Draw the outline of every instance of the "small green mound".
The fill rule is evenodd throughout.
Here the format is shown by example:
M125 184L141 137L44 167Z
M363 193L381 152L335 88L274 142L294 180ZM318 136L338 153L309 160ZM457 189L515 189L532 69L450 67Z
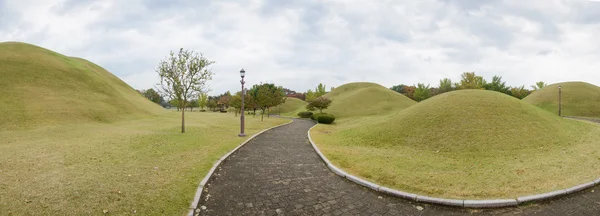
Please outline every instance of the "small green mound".
M274 114L282 114L280 115L292 114L296 113L296 110L304 109L302 111L306 110L304 108L307 104L306 102L297 98L289 97L287 97L284 103L276 107L272 108L270 112Z
M25 43L13 42L0 43L0 96L0 129L30 128L38 126L67 123L98 122L110 122L122 119L128 119L152 115L162 112L162 108L146 99L125 83L104 69L84 59L70 57L39 47Z
M566 82L564 83L559 83L547 86L534 92L523 100L526 102L534 105L558 115L558 103L559 99L558 92L558 86L562 86L562 116L600 117L600 87L584 82Z
M339 117L343 117L364 116L384 114L402 110L415 104L416 102L403 95L393 91L378 84L363 82L359 82L355 83L350 83L337 87L332 91L323 96L333 100L332 101L331 106L325 111Z

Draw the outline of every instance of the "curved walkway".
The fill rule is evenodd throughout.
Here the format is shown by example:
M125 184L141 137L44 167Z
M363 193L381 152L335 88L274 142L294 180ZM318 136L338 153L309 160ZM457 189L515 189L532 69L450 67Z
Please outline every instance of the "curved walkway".
M415 202L385 195L360 186L332 173L319 158L309 143L306 135L309 128L315 124L311 121L295 119L293 123L270 130L256 137L223 162L208 183L198 206L203 206L200 215L600 215L600 187L595 187L557 199L541 203L509 208L493 209L476 209L454 208Z

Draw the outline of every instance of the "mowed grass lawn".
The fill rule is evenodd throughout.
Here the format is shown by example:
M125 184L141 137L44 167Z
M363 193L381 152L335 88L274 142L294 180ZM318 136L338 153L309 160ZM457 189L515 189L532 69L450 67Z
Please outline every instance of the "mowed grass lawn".
M445 198L468 199L481 199L514 198L518 196L549 192L554 190L563 189L594 180L600 177L600 144L594 136L587 135L587 141L582 141L572 146L555 148L549 147L539 147L534 149L514 151L497 151L493 149L479 152L450 152L418 149L405 146L389 146L377 148L361 144L361 140L350 142L340 136L345 120L336 120L338 125L319 125L311 130L311 135L320 149L332 163L347 172L384 186L408 192ZM592 133L600 134L600 130L596 130Z
M600 178L600 124L560 118L554 114L501 94L479 90L471 91L464 90L439 95L396 113L336 119L333 125L317 125L310 133L317 145L333 164L350 173L381 185L403 191L436 197L462 199L487 199L512 198L564 189Z
M217 160L254 134L269 127L289 122L290 120L271 118L261 122L259 117L247 117L246 131L248 137L239 138L239 118L234 117L233 113L186 113L186 134L180 134L180 112L168 112L167 114L143 119L105 124L94 123L58 125L28 130L0 130L0 215L102 215L104 210L108 210L111 215L180 215L185 213L193 198L198 184L212 166Z

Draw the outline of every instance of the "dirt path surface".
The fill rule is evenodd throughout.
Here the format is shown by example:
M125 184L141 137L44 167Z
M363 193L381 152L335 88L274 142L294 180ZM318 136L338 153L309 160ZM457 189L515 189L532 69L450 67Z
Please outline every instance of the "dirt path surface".
M310 121L297 119L291 124L276 128L259 135L223 162L209 182L198 206L202 208L199 215L600 215L600 188L596 187L558 199L542 203L510 208L492 209L473 209L455 208L414 202L385 195L360 186L332 173L319 158L308 142L307 130L315 124Z

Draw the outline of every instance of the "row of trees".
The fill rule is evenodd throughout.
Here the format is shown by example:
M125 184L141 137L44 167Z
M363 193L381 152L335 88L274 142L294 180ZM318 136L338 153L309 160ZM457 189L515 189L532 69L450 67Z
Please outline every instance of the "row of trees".
M310 89L306 92L305 93L299 92L294 91L286 88L283 89L286 96L287 97L292 97L297 98L301 100L309 102L315 100L315 99L324 95L327 93L326 87L324 84L320 83L319 84L314 90ZM331 87L330 90L334 90L334 87Z
M455 90L466 89L480 89L496 91L515 97L519 99L523 99L534 91L547 86L547 84L541 81L531 86L533 90L526 89L525 86L521 86L513 87L506 85L505 81L503 81L501 76L494 76L490 83L481 76L477 76L474 72L466 72L461 75L461 81L453 83L449 78L441 79L437 87L431 87L422 83L418 83L417 85L408 86L403 84L394 86L389 88L408 97L416 101L421 101L436 95Z
M244 100L244 109L252 110L255 117L257 110L261 110L261 122L264 118L265 113L269 114L270 108L277 106L284 103L286 99L286 95L283 87L268 83L262 84L255 84L251 88L247 90ZM241 92L237 92L236 95L235 107L237 113L241 108Z
M257 84L252 86L252 88L246 90L246 94L244 100L244 109L252 113L256 116L256 112L257 110L261 111L261 120L264 119L264 114L269 115L269 109L285 102L286 95L283 87L268 83L263 84ZM236 115L241 111L241 101L242 95L241 91L237 92L233 95L228 91L224 93L216 96L209 96L205 93L201 93L197 99L192 99L185 103L185 107L191 111L195 108L203 109L207 108L214 112L219 111L225 111L232 107L234 108ZM174 99L169 102L175 106L180 103Z

